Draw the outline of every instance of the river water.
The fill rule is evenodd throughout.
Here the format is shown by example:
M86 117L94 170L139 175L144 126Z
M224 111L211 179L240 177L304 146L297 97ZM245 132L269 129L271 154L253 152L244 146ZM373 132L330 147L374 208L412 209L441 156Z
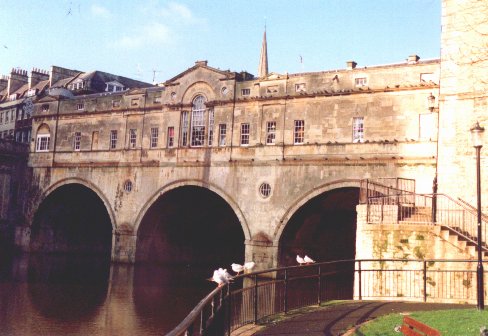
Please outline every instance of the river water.
M4 254L0 256L0 335L50 335L161 335L169 331L179 323L203 297L216 286L206 280L213 272L211 267L194 267L187 265L140 265L112 264L107 260L94 257L76 257L37 255L7 256Z

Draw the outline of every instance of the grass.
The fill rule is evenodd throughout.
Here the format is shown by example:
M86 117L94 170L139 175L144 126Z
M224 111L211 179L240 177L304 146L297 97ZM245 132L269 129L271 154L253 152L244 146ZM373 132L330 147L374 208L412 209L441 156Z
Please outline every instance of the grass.
M440 331L441 335L446 336L480 336L480 327L484 326L488 326L488 311L479 311L475 309L455 309L453 310L427 311L409 313L409 316L426 324ZM394 327L402 324L403 315L399 314L390 314L378 318L360 327L354 334L357 336L397 336L402 334L394 331Z

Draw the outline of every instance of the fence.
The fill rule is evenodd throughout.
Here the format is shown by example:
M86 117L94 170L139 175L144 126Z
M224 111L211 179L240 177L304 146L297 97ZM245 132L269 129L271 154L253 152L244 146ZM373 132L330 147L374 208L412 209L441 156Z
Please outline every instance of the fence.
M269 316L299 308L333 300L364 299L452 302L476 302L476 260L442 260L370 259L368 260L351 260L327 262L302 266L295 266L268 270L235 277L233 283L215 289L196 306L180 325L168 334L169 336L188 335L229 335L233 331L244 325L258 322Z

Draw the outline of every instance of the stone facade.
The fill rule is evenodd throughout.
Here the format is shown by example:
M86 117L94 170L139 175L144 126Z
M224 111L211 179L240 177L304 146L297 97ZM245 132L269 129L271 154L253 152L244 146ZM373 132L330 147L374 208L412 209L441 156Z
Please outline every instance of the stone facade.
M439 60L420 61L415 56L413 61L390 65L298 74L269 74L266 78L255 79L250 74L218 70L201 61L181 74L169 80L161 87L91 95L83 95L70 98L47 96L36 103L33 124L36 141L32 143L29 165L33 170L37 198L25 213L25 226L17 229L18 244L29 249L28 232L38 205L53 191L65 184L80 183L95 191L107 208L114 232L112 258L118 261L134 261L138 229L146 212L159 197L169 191L185 185L201 186L219 195L230 205L239 220L245 239L245 258L255 260L261 268L276 266L281 234L294 213L310 199L327 191L347 187L359 187L359 179L379 176L416 178L418 191L430 192L435 171L437 114L427 110L427 97L438 90ZM203 118L193 112L197 97L203 97ZM260 185L268 183L271 188L268 198L260 195ZM39 135L49 137L48 145L39 151ZM123 188L128 180L134 186L129 192ZM111 143L111 134L116 134L117 140ZM355 129L355 117L360 120Z

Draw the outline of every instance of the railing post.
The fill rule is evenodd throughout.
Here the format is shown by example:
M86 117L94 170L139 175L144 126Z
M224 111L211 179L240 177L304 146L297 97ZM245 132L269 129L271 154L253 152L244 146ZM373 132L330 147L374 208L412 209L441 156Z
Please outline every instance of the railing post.
M433 189L432 208L432 217L431 215L432 222L434 225L437 221L436 222L437 206L437 194L438 186L437 179L437 175L436 175L433 180Z
M255 281L254 288L254 323L256 324L258 320L258 279L257 275L254 275L254 283Z
M322 266L318 265L318 288L317 299L319 307L321 303L321 290L322 286L321 281L321 267Z
M285 269L284 274L284 313L287 313L288 309L288 271L289 270Z
M231 296L231 285L229 282L227 289L227 303L228 307L227 311L228 315L227 322L227 332L228 336L232 335L231 334L232 313Z
M427 300L427 263L425 259L423 262L423 279L424 295L423 299L425 303Z
M362 261L358 260L358 287L359 285L358 292L358 299L361 300L362 300L362 275L361 262Z

